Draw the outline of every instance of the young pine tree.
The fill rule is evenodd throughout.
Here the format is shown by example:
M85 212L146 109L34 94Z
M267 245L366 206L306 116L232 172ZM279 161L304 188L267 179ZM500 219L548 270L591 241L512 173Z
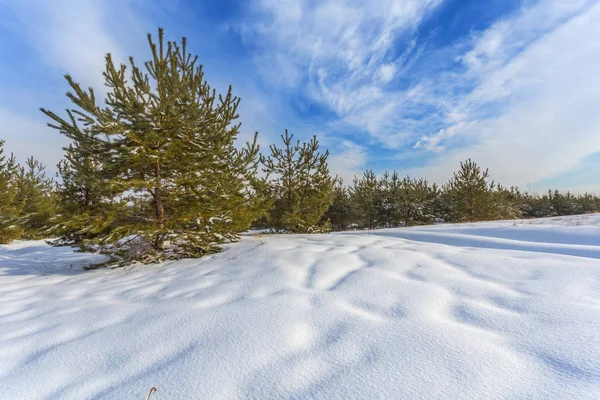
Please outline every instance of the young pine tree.
M17 220L18 209L15 203L15 198L18 191L17 181L18 165L13 155L7 158L4 154L4 141L0 140L0 244L8 243L12 240L19 238L22 234L22 230L18 225L18 218Z
M482 171L476 163L469 159L460 163L460 170L454 174L449 183L449 187L453 197L452 212L452 219L457 222L487 220L493 218L494 210L492 202L492 193L494 186L493 182L488 184L488 170Z
M397 222L395 218L397 210L397 204L396 199L400 182L398 175L395 171L391 174L387 171L385 171L382 177L379 181L379 187L378 187L380 198L378 202L379 214L377 219L382 226L386 227L397 226Z
M412 179L407 176L400 183L396 209L397 211L396 218L401 221L404 226L418 225L430 223L433 219L433 203L431 189L427 181L423 178L417 179Z
M231 87L225 95L218 95L204 79L204 73L195 56L187 53L187 42L184 37L180 44L165 41L160 28L157 43L148 35L152 58L140 67L130 57L128 66L115 64L110 53L106 57L105 83L108 89L107 99L98 103L93 89L84 90L69 75L65 75L72 91L66 94L76 107L67 111L67 119L45 109L41 111L54 121L49 125L73 141L61 169L64 185L61 195L65 220L60 226L65 230L64 237L84 246L95 245L112 257L113 262L122 263L135 260L152 262L167 258L197 257L214 250L216 245L226 240L236 240L262 210L262 202L255 195L250 183L255 180L258 158L256 139L241 149L235 146L240 126L236 121L239 99L232 94Z
M494 209L494 219L512 219L521 218L523 214L521 200L521 195L517 187L508 188L498 184L492 194L492 202Z
M370 229L375 229L378 225L378 219L381 214L381 206L383 198L379 182L375 174L372 170L366 170L361 178L355 177L353 183L351 190L351 197L353 205L356 211L356 216L361 226Z
M589 213L596 212L600 211L599 203L598 201L598 197L590 193L586 192L578 197L577 201L581 209L582 213Z
M574 195L568 191L566 192L561 192L557 190L553 192L548 194L553 208L557 216L558 215L572 215L577 214L582 212L582 210L576 199Z
M18 168L16 175L16 181L18 189L14 199L14 201L19 213L21 224L24 230L24 239L36 239L49 236L50 231L50 226L51 220L56 213L57 207L57 197L55 189L55 183L52 178L48 177L45 172L45 165L31 157L26 160L25 165Z
M448 183L445 183L438 187L435 183L432 187L433 210L434 220L441 222L451 222L453 214L453 202L454 196L450 186Z
M268 195L273 198L273 206L270 212L270 223L273 228L296 233L320 232L330 230L328 221L323 222L323 216L333 201L334 180L330 175L327 162L329 152L320 153L318 140L314 137L308 142L293 141L293 137L286 129L285 134L281 136L284 147L280 148L274 145L270 146L271 154L267 157L260 157L265 169Z
M81 244L84 248L86 242L93 242L94 238L102 239L102 235L110 233L112 223L118 215L118 204L117 191L113 190L103 170L99 152L90 151L94 146L87 142L89 136L84 133L82 137L76 140L65 149L65 158L59 162L58 167L62 182L58 190L59 204L57 223L53 232L60 237L55 244Z
M348 228L352 222L352 209L350 197L348 190L343 184L342 179L337 179L333 194L333 200L331 205L326 213L326 217L330 220L331 224L333 230L340 231L348 229Z
M542 196L535 194L527 193L523 195L523 217L528 218L539 218L551 216L555 215L550 200L546 194Z

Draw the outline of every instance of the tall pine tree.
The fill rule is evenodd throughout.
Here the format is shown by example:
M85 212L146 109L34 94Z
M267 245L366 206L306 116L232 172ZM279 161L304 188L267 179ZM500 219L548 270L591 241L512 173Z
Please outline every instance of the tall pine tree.
M130 57L129 64L116 66L110 53L106 57L105 83L109 91L103 105L98 104L94 89L83 90L70 76L65 75L72 91L66 94L76 107L67 111L67 119L45 109L41 110L54 121L50 124L74 143L67 150L67 160L60 169L66 182L62 196L78 214L77 218L61 225L66 231L64 236L81 245L97 245L116 262L140 261L151 262L166 258L197 257L214 250L223 240L236 240L262 210L262 201L256 197L251 184L255 179L259 151L255 140L240 149L235 145L240 126L237 122L239 99L233 95L230 87L225 95L218 95L205 80L202 67L187 50L187 40L183 38L180 45L174 42L165 42L163 32L160 28L157 43L148 35L152 58L141 68Z

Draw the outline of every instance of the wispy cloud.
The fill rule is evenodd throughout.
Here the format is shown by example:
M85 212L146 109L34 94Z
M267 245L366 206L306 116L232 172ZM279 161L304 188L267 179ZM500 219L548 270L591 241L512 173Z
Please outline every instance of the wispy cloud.
M27 51L34 54L35 64L22 73L35 71L37 77L34 82L45 82L45 86L29 87L16 87L0 81L0 86L5 89L6 99L13 96L20 97L18 109L8 102L0 102L0 137L7 140L6 148L22 158L31 155L45 163L51 171L55 171L55 164L60 159L65 140L45 126L45 119L38 110L41 105L58 111L68 105L63 94L68 89L62 79L62 74L69 73L85 87L93 86L100 95L104 92L104 81L102 75L105 52L112 52L119 60L129 54L122 49L129 32L138 31L139 25L136 15L129 7L129 2L118 3L108 0L81 1L75 0L58 0L54 1L34 0L17 1L7 0L2 5L2 16L0 24L13 35L13 42L17 41L27 46ZM62 87L59 93L49 94L49 87ZM24 51L19 51L14 57L20 57ZM143 40L143 35L137 34L139 38ZM24 85L29 83L23 79Z
M110 5L115 2L94 0L90 1L62 0L51 1L37 0L13 1L9 0L5 5L12 18L2 19L5 23L10 20L9 27L38 53L39 61L64 73L68 72L86 85L102 88L103 84L102 72L104 65L104 54L109 51L118 56L122 56L119 38L109 28L108 19L113 12Z
M368 161L367 149L363 146L348 140L343 140L338 145L333 148L333 152L328 161L332 173L340 177L345 184L351 184L355 175L361 175Z
M383 0L368 2L346 0L294 1L256 0L251 3L249 15L240 23L239 28L248 42L259 43L255 62L262 71L266 81L274 85L285 85L296 88L302 87L312 99L329 108L341 119L368 132L374 137L391 146L406 135L403 129L395 127L397 120L410 118L398 114L397 110L411 103L413 95L418 95L418 87L401 94L387 88L388 84L401 73L420 51L416 41L410 40L421 20L439 4L439 0ZM400 37L408 37L407 44L399 55L396 40Z
M600 6L596 0L543 0L523 2L522 7L496 21L483 31L476 31L441 48L429 49L426 37L418 34L421 26L439 7L442 1L380 1L375 4L346 0L294 1L254 0L250 16L239 26L247 41L259 44L255 60L262 70L266 81L275 86L285 86L300 90L336 115L335 124L344 123L367 136L353 139L367 151L372 140L398 152L398 158L409 159L408 153L421 154L427 166L408 170L411 175L424 175L435 181L444 181L463 159L470 157L490 168L499 181L526 186L572 168L588 155L600 150L600 121L593 105L600 103L600 81L595 71L600 70L600 48L595 39L599 35Z
M37 111L40 105L59 110L65 107L63 73L70 72L80 83L101 89L105 52L111 51L120 61L131 54L141 61L148 57L144 34L162 24L170 37L189 36L191 48L206 66L207 80L221 91L233 83L234 93L241 96L242 139L247 139L258 129L263 148L276 140L285 127L302 140L318 133L324 146L331 150L331 170L348 181L364 168L393 169L439 182L445 181L462 160L470 157L489 169L497 181L529 187L544 186L555 177L584 170L591 154L600 154L600 113L596 112L600 99L600 45L596 39L600 34L600 0L526 0L514 8L501 8L484 24L474 23L481 16L462 12L463 3L440 0L253 0L240 4L240 9L214 7L211 2L176 1L168 4L154 0L54 0L5 0L0 3L0 30L10 34L10 40L0 37L0 44L14 46L13 56L0 58L0 137L8 140L7 147L24 155L32 154L51 164L60 158L62 142L43 127L44 119ZM454 36L455 17L465 20L466 28ZM220 21L206 21L207 15L222 17ZM591 179L577 181L577 186L585 186ZM450 28L440 35L444 20Z
M61 75L68 73L84 87L92 86L100 98L106 91L102 74L105 67L105 54L110 51L116 61L128 63L127 57L134 56L139 65L150 57L146 37L147 32L155 33L157 26L167 26L166 35L168 40L179 40L181 36L189 37L189 50L200 55L200 62L206 65L206 79L221 93L232 83L235 94L243 99L239 111L243 123L240 141L250 140L256 130L260 131L259 139L264 150L287 126L282 120L286 114L279 101L271 98L267 101L265 93L257 88L254 71L229 65L226 71L219 70L224 61L206 55L205 49L211 48L210 35L189 24L193 19L186 19L186 25L181 25L182 13L194 14L193 5L173 1L103 0L6 0L0 3L0 28L4 28L11 36L11 40L26 48L14 50L15 57L31 54L32 67L38 75L35 80L43 86L15 86L0 77L0 90L4 95L0 100L0 138L7 140L6 148L22 158L31 155L43 161L49 169L55 171L55 165L62 156L62 147L67 143L57 132L45 127L46 119L37 109L44 107L57 111L70 106L64 95L68 88ZM22 75L8 59L0 57L0 67L13 68L12 75ZM221 49L220 57L235 59L235 55L225 54L226 49ZM29 80L23 79L25 85L29 85Z
M470 157L490 168L495 178L503 182L528 186L572 168L589 155L600 150L600 117L594 105L600 104L600 78L597 73L600 68L600 46L593 38L600 34L600 3L587 1L542 1L508 18L498 22L482 33L471 38L473 46L459 58L465 66L464 79L475 82L473 89L455 100L447 110L447 115L458 116L454 123L434 134L423 136L418 145L438 152L447 146L456 146L436 156L428 167L416 169L413 173L426 175L437 181L445 180L462 159Z

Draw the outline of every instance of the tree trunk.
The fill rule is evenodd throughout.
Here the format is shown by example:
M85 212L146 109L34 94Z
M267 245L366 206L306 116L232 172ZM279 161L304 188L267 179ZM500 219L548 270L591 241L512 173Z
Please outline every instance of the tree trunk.
M158 160L156 160L155 167L155 188L154 192L155 208L155 214L157 223L157 227L160 232L156 236L154 246L156 250L162 250L163 246L163 232L165 227L164 212L164 206L162 200L161 186L160 177L160 165Z

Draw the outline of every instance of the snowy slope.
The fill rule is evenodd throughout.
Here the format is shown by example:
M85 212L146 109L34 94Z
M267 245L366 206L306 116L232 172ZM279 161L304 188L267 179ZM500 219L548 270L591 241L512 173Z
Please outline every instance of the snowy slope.
M389 229L370 231L377 235L395 237L419 241L466 247L477 247L553 253L586 257L600 258L600 214L590 214L539 219L502 221L472 223L462 224L445 224L397 229ZM364 234L364 231L357 231L358 234Z
M93 261L93 256L48 247L41 242L22 242L0 247L0 398L5 399L144 399L152 385L158 388L152 399L523 399L600 399L600 217L587 216L541 221L517 221L425 227L327 235L271 235L248 237L211 257L152 266L82 272L80 266Z

